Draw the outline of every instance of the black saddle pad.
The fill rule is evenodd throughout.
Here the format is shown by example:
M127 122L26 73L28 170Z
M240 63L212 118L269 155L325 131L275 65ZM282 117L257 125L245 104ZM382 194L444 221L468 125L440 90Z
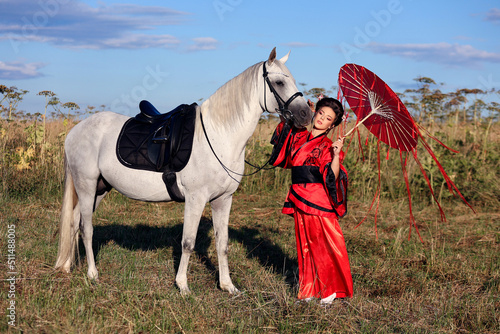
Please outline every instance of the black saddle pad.
M160 172L177 172L183 169L188 162L191 154L193 141L196 112L196 102L190 105L184 104L165 114L151 113L152 109L156 110L148 101L141 101L141 113L127 121L122 128L117 143L116 149L118 160L124 165L130 168Z

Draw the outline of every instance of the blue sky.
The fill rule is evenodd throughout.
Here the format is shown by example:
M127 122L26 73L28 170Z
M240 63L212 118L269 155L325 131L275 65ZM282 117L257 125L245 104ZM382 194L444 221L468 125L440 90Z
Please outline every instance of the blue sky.
M0 0L0 84L29 90L19 107L29 112L43 111L44 98L36 95L40 90L54 91L62 102L74 101L82 107L106 105L106 109L130 115L136 114L139 100L147 99L164 112L182 103L190 103L209 97L216 89L251 65L266 59L276 45L279 58L291 50L288 66L298 83L305 83L307 88L317 87L330 88L337 85L338 71L343 64L352 62L365 66L383 79L397 92L416 87L415 77L425 76L445 85L439 88L446 92L461 88L500 89L500 1L471 1L458 0L310 1L215 0L197 1L147 1L21 0Z

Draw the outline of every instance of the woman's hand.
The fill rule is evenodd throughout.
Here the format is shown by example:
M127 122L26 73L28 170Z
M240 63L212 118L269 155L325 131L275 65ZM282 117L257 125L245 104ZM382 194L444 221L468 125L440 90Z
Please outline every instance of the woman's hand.
M339 174L340 170L340 153L343 146L344 140L344 136L336 141L332 144L332 159L331 168L335 176L335 179L338 179Z
M344 137L343 137L339 139L332 144L333 155L336 156L338 156L339 155L344 143Z
M315 112L315 106L313 102L309 99L308 98L307 103L313 113Z

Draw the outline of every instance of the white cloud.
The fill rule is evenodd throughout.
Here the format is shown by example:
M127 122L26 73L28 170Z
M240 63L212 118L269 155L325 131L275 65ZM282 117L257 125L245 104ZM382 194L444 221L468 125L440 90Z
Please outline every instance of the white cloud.
M444 43L426 44L388 44L370 43L365 48L376 53L393 55L405 58L410 58L419 61L425 61L450 65L473 66L478 66L485 62L489 62L500 63L500 54L477 49L470 45L453 44L442 42Z
M212 50L215 50L218 44L217 40L211 37L197 37L199 38L194 38L191 40L195 43L189 47L188 46L188 51Z
M101 40L102 41L86 44L82 43L72 48L87 49L111 49L115 48L126 49L161 48L174 48L181 42L176 38L170 35L156 35L134 34L131 35L105 39Z
M297 42L288 42L290 43L286 43L282 44L283 46L295 48L310 47L315 47L318 45L316 44L311 43Z
M498 24L500 24L500 9L496 8L491 8L486 15L485 20L491 22Z
M24 63L20 61L6 62L0 61L0 79L12 80L29 79L44 76L40 71L38 70L46 65L42 63Z
M108 6L102 6L95 8L79 1L57 0L35 3L30 0L2 0L4 10L0 11L0 40L10 40L18 46L23 43L35 41L54 44L61 47L95 49L114 48L136 49L153 47L158 48L170 48L180 43L176 38L167 34L154 34L154 30L165 26L176 25L185 21L190 14L163 7L155 6L145 6L129 4L115 4ZM151 32L145 35L144 31Z

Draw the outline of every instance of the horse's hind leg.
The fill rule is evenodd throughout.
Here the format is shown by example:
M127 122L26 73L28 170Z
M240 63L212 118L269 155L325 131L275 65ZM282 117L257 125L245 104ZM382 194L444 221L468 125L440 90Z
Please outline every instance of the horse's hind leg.
M98 279L98 272L95 264L95 260L92 245L93 232L92 219L93 208L94 202L92 197L92 201L89 201L90 203L81 204L81 224L80 229L82 234L82 238L85 249L88 266L88 271L87 273L89 278L94 279Z
M186 200L184 212L184 221L182 241L182 254L176 278L176 283L182 295L190 293L190 291L187 282L187 269L190 256L194 249L198 227L204 208L206 201L200 198L195 198L192 196L186 196Z
M220 288L232 294L238 293L239 291L232 283L229 272L228 259L228 225L230 212L232 201L232 195L221 197L211 202L213 221L215 235L215 239L218 257L219 272Z
M85 248L88 267L88 271L87 274L90 279L98 279L98 272L95 264L95 260L92 245L93 232L92 219L92 215L94 210L94 206L99 203L103 196L96 199L95 192L97 180L93 181L89 181L80 183L77 191L79 196L80 216L80 231L83 243Z
M93 234L92 214L95 211L102 200L112 188L100 175L96 181L87 180L89 181L82 183L85 186L80 187L80 192L84 193L84 196L80 196L79 208L80 214L79 227L85 249L88 266L88 270L87 274L90 279L98 279L98 272L96 267L94 254L92 246Z

